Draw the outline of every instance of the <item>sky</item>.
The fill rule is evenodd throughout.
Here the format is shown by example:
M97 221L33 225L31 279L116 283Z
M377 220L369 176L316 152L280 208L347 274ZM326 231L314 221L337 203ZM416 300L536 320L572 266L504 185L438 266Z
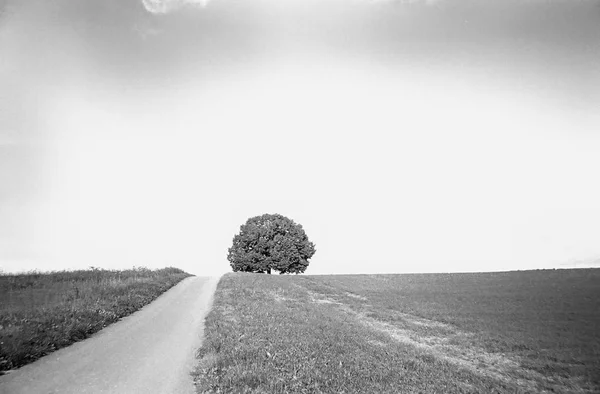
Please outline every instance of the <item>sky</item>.
M301 224L317 248L306 274L355 273L457 272L600 266L600 1L582 0L73 0L0 0L0 269L5 272L96 267L111 268L176 266L200 276L230 271L226 256L234 235L248 218L266 213L280 213Z

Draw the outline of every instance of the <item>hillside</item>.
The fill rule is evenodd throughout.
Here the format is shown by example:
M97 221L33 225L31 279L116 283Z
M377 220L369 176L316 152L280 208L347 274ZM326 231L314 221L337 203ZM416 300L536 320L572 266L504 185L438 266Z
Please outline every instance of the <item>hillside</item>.
M307 392L363 393L384 392L429 392L450 393L483 392L599 392L600 386L600 270L558 270L465 274L296 276L273 276L257 274L227 274L220 280L212 310L207 318L204 344L198 355L199 364L196 376L198 392L251 392L262 393Z

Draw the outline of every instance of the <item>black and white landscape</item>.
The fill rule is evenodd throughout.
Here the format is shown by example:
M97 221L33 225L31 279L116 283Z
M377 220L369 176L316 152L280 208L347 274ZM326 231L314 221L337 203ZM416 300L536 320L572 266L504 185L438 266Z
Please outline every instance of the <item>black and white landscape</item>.
M0 0L0 374L0 392L16 386L32 372L52 356L116 331L165 297L177 304L176 294L198 290L186 305L204 305L189 329L206 341L181 340L171 351L200 350L197 361L174 361L169 367L182 372L191 391L190 364L198 364L193 375L199 392L595 392L600 391L600 290L597 279L600 251L600 0ZM182 321L173 319L173 330L147 330L161 347ZM136 391L133 376L129 386L88 386L89 392ZM147 353L130 353L152 366L158 347L138 347ZM102 352L90 351L90 365L107 365ZM154 320L170 320L166 307ZM77 374L67 366L52 364L65 373ZM106 370L107 376L121 376L122 370ZM192 274L213 279L183 279ZM269 273L304 274L281 277Z

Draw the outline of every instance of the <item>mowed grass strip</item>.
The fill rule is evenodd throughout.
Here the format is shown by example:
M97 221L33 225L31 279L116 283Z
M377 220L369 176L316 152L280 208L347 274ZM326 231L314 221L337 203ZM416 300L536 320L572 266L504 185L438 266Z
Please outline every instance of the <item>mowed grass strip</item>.
M287 276L273 276L257 274L227 274L220 280L212 310L206 319L205 340L198 353L199 363L195 376L198 393L381 393L582 392L600 392L600 306L600 269L474 274Z
M386 331L365 323L358 311L365 301L358 295L332 291L328 294L318 293L318 277L292 277L237 273L225 275L219 283L212 310L207 317L204 343L198 354L199 364L195 375L198 393L328 393L420 392L435 393L468 392L516 392L519 388L518 384L457 366L449 361L413 344L395 340Z
M53 351L85 338L123 317L136 311L155 299L161 294L190 275L177 268L169 268L154 270L139 268L124 271L93 269L88 270L41 273L31 273L15 275L0 275L0 372L20 367L37 359Z

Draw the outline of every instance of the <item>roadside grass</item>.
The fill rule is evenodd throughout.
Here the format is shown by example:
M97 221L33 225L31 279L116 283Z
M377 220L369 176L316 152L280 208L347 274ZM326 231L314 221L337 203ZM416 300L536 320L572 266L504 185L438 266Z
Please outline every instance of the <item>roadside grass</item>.
M219 282L212 310L206 318L205 340L197 355L199 360L195 376L198 393L363 393L386 392L468 393L491 392L600 392L600 269L468 274L293 276L273 276L257 274L226 274Z
M134 312L154 300L162 293L190 275L177 268L168 268L152 270L141 267L122 271L97 269L43 273L37 272L13 275L5 274L0 276L0 373L28 364L51 352L86 338L110 324Z

